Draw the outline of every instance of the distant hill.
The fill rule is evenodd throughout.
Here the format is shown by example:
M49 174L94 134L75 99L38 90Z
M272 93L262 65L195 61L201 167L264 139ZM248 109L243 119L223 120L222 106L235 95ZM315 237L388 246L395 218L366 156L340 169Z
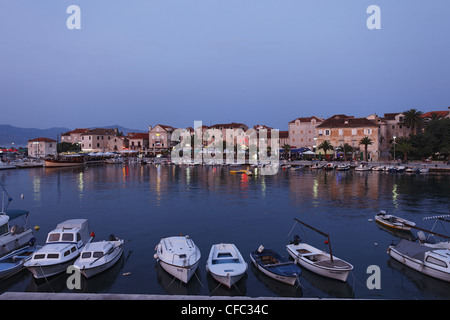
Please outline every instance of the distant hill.
M33 139L40 137L44 137L53 139L57 140L61 134L70 131L74 129L62 127L55 127L47 129L27 128L20 128L5 124L6 125L0 125L0 146L8 148L12 146L17 147L26 147L28 140ZM119 125L114 125L110 126L99 126L95 128L118 128L118 131L123 133L125 135L129 132L146 132L148 131L126 128Z

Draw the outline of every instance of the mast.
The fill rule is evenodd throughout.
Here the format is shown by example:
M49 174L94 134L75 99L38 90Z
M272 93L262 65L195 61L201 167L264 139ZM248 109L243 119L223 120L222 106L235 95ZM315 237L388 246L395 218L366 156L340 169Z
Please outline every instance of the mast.
M294 219L294 220L317 232L322 235L326 237L327 237L327 242L329 246L330 258L330 259L333 263L333 257L332 253L331 244L329 236L329 234L321 231L299 220L295 218Z

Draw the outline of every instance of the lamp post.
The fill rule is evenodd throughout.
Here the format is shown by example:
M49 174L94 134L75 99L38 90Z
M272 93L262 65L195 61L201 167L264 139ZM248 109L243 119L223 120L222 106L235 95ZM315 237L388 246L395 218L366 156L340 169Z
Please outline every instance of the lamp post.
M394 163L396 160L395 146L396 144L396 136L393 136L394 142Z

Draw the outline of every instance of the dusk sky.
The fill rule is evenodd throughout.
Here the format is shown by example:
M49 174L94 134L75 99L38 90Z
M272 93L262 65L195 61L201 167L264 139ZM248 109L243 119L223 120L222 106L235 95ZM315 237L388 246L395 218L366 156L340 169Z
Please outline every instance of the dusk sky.
M0 0L0 124L9 124L19 127L47 128L54 127L80 128L118 124L130 128L146 130L149 125L164 124L182 128L192 126L197 119L207 125L230 122L242 122L248 125L263 124L287 131L288 122L298 117L317 116L326 118L338 113L363 117L375 113L401 112L414 107L422 111L446 110L450 104L450 0L440 0L159 0ZM70 15L66 11L70 5L77 5L81 10L81 30L68 30L66 22ZM371 16L366 11L371 4L381 8L381 30L368 30L366 20Z

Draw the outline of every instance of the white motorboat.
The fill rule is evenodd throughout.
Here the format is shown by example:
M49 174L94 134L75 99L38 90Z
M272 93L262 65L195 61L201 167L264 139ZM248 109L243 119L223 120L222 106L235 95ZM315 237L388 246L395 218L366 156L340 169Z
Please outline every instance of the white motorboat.
M320 162L316 162L309 168L314 169L323 169L325 166L325 164Z
M420 167L418 171L422 174L427 173L429 172L430 168L426 166L421 166L423 167Z
M372 169L372 171L384 171L386 170L386 166L373 166Z
M389 167L389 172L396 173L400 173L405 171L405 166L401 166L395 165L397 166L393 166Z
M405 170L404 171L408 173L417 173L419 172L419 168L417 167L405 167Z
M156 251L154 256L160 264L163 269L170 274L184 283L188 283L191 278L194 274L198 266L201 256L200 251L193 241L189 236L174 236L161 239L155 249Z
M338 172L339 171L343 171L350 170L350 165L345 163L341 163L343 164L339 164L337 167Z
M213 278L219 282L230 288L243 277L247 270L248 266L238 249L234 244L221 243L212 245L207 261L206 268Z
M90 278L110 268L119 260L123 253L124 248L124 240L116 238L115 236L111 235L108 241L91 242L85 245L78 258L74 263L74 267L80 270L81 274L87 278Z
M0 256L1 256L27 245L29 241L33 238L33 230L29 228L28 221L29 211L16 209L5 209L12 200L12 199L6 190L3 184L0 183L0 187L3 189L2 196L2 205L0 213ZM8 202L5 206L5 194L8 198Z
M33 230L28 227L28 222L27 220L29 212L24 210L9 209L11 210L5 210L0 213L0 256L4 255L10 252L26 245L33 237ZM10 227L11 221L16 221L20 216L26 220L23 226L15 224Z
M388 214L386 213L388 212L383 210L378 213L375 217L375 221L387 227L388 227L399 230L407 231L411 230L411 228L415 226L415 223L413 222L400 217Z
M319 275L329 278L345 282L349 274L354 268L350 263L333 255L331 251L331 245L329 235L295 218L294 219L295 221L304 225L324 236L327 237L327 242L329 246L329 253L316 248L308 244L301 242L298 236L294 236L294 241L287 245L286 248L289 254L294 260L297 263L301 266Z
M1 161L0 162L0 170L5 169L15 169L17 168L14 164L8 163Z
M450 282L450 249L438 249L423 245L403 239L398 242L398 244L389 246L387 252L392 258L413 269L427 275L444 281Z
M64 272L78 257L83 247L93 239L89 232L89 225L87 219L71 219L58 224L55 229L49 232L45 245L34 253L31 259L27 261L24 265L33 275L37 279L46 278Z
M362 163L354 169L357 171L370 171L372 170L372 166L366 163Z

